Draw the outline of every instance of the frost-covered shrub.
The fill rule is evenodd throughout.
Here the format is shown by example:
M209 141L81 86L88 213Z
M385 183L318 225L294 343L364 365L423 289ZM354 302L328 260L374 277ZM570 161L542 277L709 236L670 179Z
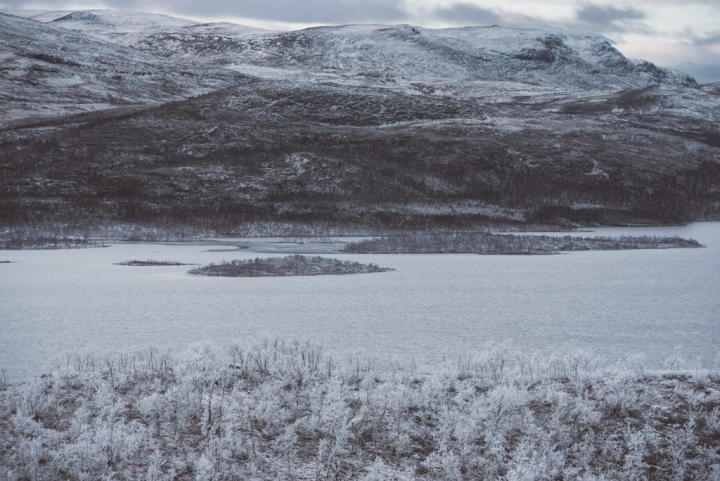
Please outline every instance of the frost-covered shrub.
M225 350L199 344L182 353L151 349L115 354L76 353L66 356L53 373L31 381L0 386L0 478L21 479L215 480L220 479L357 479L370 480L451 479L518 480L537 479L626 480L717 479L720 471L720 381L713 370L680 371L673 363L664 371L651 371L640 355L609 366L584 351L569 349L545 357L514 354L508 344L491 345L475 354L449 356L442 365L421 367L396 360L386 363L359 355L341 358L323 355L319 347L309 343L264 340L248 346L237 342Z

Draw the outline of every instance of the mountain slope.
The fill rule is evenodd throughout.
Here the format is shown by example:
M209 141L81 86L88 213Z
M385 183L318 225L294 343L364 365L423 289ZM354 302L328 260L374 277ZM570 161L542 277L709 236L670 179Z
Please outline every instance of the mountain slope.
M73 11L53 20L52 24L84 33L160 56L185 59L231 67L247 72L248 66L309 71L368 81L419 80L437 79L510 81L563 88L604 89L642 88L654 84L696 86L694 79L684 73L657 67L649 62L628 60L602 36L582 36L541 29L526 29L494 26L441 29L430 29L410 26L350 25L335 27L320 27L290 32L272 32L226 23L206 24L160 15L106 10Z
M502 103L468 103L463 99L341 85L314 85L283 81L253 80L239 86L191 99L115 117L108 115L88 121L70 117L66 125L6 131L0 137L0 148L8 153L1 164L5 179L0 217L1 222L26 222L29 218L68 222L79 215L100 222L127 222L199 224L229 231L246 222L271 221L416 228L445 225L454 227L535 222L591 224L677 222L720 214L720 138L712 128L720 111L720 98L692 88L662 86L610 94L582 93L521 97ZM32 158L53 158L54 162L37 166Z
M486 225L660 223L720 217L720 97L713 86L698 88L688 76L626 59L601 37L568 36L551 32L493 27L434 30L403 26L358 26L324 27L284 33L261 31L230 24L194 24L170 18L95 11L62 14L49 24L0 15L0 41L7 46L0 78L4 114L0 120L0 224L59 222L190 224L230 231L247 222L275 222L389 228L476 227Z
M195 65L179 66L133 49L102 41L70 30L15 16L0 14L0 106L3 112L0 125L22 118L98 110L120 105L156 103L182 99L231 85L239 76L233 72Z
M436 30L409 26L363 26L321 27L291 32L236 36L229 32L226 36L221 29L208 34L186 29L151 34L133 45L140 50L172 57L179 55L197 55L224 65L246 64L285 69L301 69L390 81L397 79L418 80L425 77L461 80L482 80L511 81L565 88L602 89L640 88L655 84L695 86L695 81L686 74L657 67L650 63L628 60L600 36L573 36L541 30L500 27L471 27Z

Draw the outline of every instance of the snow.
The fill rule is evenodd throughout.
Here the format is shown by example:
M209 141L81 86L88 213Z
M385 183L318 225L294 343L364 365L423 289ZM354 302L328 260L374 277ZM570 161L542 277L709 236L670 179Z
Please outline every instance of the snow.
M35 115L40 112L45 115L77 112L80 106L84 110L100 110L114 106L108 103L108 97L112 96L118 104L141 104L182 99L225 87L235 82L236 75L226 70L208 70L206 66L182 65L138 50L95 38L84 33L59 27L56 22L43 23L29 17L46 18L48 14L35 13L27 18L0 14L0 41L2 45L2 69L0 73L0 91L5 95L0 106L3 111L0 124ZM110 14L107 19L116 19ZM105 25L104 21L94 25Z
M1 12L7 14L17 16L24 18L36 20L42 22L50 22L73 12L70 11L58 10L46 10L6 9Z
M15 16L0 15L0 40L5 46L0 56L4 68L0 73L0 88L5 94L2 123L34 115L35 110L58 114L111 107L110 96L120 105L156 103L183 99L236 84L241 75L314 87L368 88L375 91L423 97L463 99L488 105L516 102L536 105L545 102L544 113L561 112L560 95L567 101L590 100L604 103L617 91L665 85L653 93L663 97L663 106L697 121L717 121L714 107L720 99L709 91L675 88L695 85L687 75L623 57L602 35L582 35L551 28L475 27L433 29L401 25L355 25L316 27L290 32L273 32L230 23L204 23L157 14L108 10L7 10ZM510 130L524 129L528 121L494 118L482 121L489 127ZM623 115L623 106L615 106L613 116ZM29 106L11 99L35 99Z
M355 25L316 27L290 32L274 32L228 23L203 23L156 14L107 10L86 10L73 12L45 11L12 11L18 14L45 21L115 43L136 48L157 55L182 58L237 69L241 65L288 70L292 76L297 70L350 77L363 76L363 81L376 83L400 79L416 81L428 77L462 80L514 81L567 88L641 88L654 83L691 84L691 80L682 73L658 68L649 63L628 60L602 36L571 34L556 28L473 27L432 29L403 25Z
M278 252L319 254L313 244L276 246L277 250L267 251L257 242L233 253L209 251L234 244L220 241L213 245L142 243L118 243L106 249L50 251L3 251L2 259L18 263L2 265L0 316L9 327L0 346L0 360L13 376L37 374L54 357L79 346L114 346L119 349L140 344L171 343L181 345L203 338L219 341L263 335L313 339L336 353L360 348L374 355L441 358L446 346L459 350L478 347L488 340L512 339L531 350L558 349L566 342L592 349L601 348L609 360L642 349L657 363L678 343L705 359L713 359L720 339L717 321L720 258L717 243L720 223L699 223L686 226L661 228L605 228L582 236L663 235L697 239L708 248L653 251L578 252L559 256L518 257L463 255L354 255L332 252L336 244L323 244L326 256L395 268L393 275L272 279L206 279L186 275L187 267L159 267L140 271L113 265L131 259L158 259L204 264L226 260L276 256ZM504 215L491 206L471 202L458 207L462 212ZM410 204L395 209L428 209ZM648 331L654 333L651 343L646 342Z

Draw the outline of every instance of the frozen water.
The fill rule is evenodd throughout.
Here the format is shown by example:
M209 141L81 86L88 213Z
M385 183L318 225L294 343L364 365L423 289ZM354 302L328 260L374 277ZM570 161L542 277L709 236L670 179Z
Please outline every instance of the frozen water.
M104 249L45 251L0 251L0 261L15 262L0 265L0 366L12 377L34 376L47 370L51 361L65 351L84 348L116 350L134 346L183 345L205 339L224 345L232 340L268 335L320 341L331 353L359 350L385 358L392 356L432 361L451 354L482 348L486 342L513 339L517 350L545 352L567 345L588 348L609 359L643 351L658 367L674 346L681 345L686 358L700 357L709 364L720 350L720 223L698 223L683 227L651 228L604 228L580 235L678 235L697 239L708 248L635 251L580 252L551 256L411 255L348 255L333 253L325 255L395 268L396 272L363 275L273 278L210 278L186 274L188 267L126 267L113 264L136 258L198 263L300 252L315 253L339 248L340 243L291 245L253 242L248 249L220 253L221 245L114 244Z

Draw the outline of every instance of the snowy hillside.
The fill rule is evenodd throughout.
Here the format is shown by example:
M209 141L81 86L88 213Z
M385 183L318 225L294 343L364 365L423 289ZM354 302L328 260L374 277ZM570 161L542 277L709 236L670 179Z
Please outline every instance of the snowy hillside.
M373 83L399 81L429 81L433 79L510 81L561 88L606 89L642 88L654 84L696 86L695 81L687 74L657 67L649 62L628 60L602 36L579 36L549 30L502 27L468 27L437 30L410 26L354 25L312 28L293 32L271 32L228 23L205 24L163 15L105 10L71 12L24 12L25 15L49 21L54 25L80 32L159 56L227 66L239 71L262 74L256 67L330 74Z
M0 117L0 125L22 118L99 110L121 105L155 103L182 99L222 88L236 82L239 75L229 71L191 65L179 65L130 48L99 40L81 33L34 20L0 13L0 93L0 105L4 114Z
M5 10L4 13L35 20L45 23L53 23L64 28L80 31L100 37L108 37L115 33L146 32L165 29L180 28L200 24L197 21L174 17L168 15L103 9L105 10L87 10L75 11L53 10Z
M160 15L95 10L78 12L21 12L26 18L0 14L0 179L0 222L75 222L80 214L85 221L201 224L230 232L240 223L277 221L400 228L475 227L483 225L664 223L720 217L720 133L720 99L716 85L699 88L690 76L626 58L601 36L582 36L537 29L474 27L435 30L406 26L353 25L313 28L291 32L270 32L227 23L204 24ZM36 165L43 158L55 159L53 163Z
M499 27L471 27L437 30L406 26L362 26L321 27L292 32L272 33L243 31L240 36L234 28L218 28L208 33L189 28L148 34L132 46L141 50L166 56L193 55L224 65L250 65L287 69L302 69L354 77L358 76L370 81L418 80L430 77L459 80L484 80L511 81L565 88L600 89L641 88L655 83L694 86L696 82L686 74L657 67L648 62L628 60L601 36L572 36L540 30Z
M199 23L191 20L181 19L165 15L107 10L98 10L94 11L83 11L73 12L53 20L52 24L60 27L85 33L98 38L123 45L132 45L137 39L152 33L192 26Z

